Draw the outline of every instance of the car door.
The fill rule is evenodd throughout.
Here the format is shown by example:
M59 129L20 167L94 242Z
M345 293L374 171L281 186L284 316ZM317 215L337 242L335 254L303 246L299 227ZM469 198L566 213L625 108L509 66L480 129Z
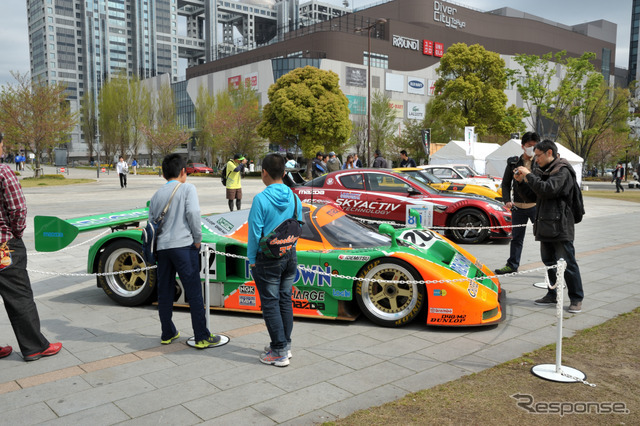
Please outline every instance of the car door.
M360 217L370 218L369 212L362 208L368 198L365 190L364 175L360 172L348 172L337 175L338 184L340 188L335 194L336 203L348 214Z
M366 178L367 192L367 200L366 208L371 218L378 220L388 220L400 222L405 222L405 206L410 200L408 196L410 185L401 179L391 174L371 172L365 174Z

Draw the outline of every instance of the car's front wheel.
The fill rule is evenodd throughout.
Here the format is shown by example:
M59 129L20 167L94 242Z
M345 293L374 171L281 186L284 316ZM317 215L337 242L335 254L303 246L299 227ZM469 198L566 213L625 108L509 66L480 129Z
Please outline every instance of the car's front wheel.
M409 264L400 260L399 259L378 259L368 263L360 270L359 277L364 278L355 282L356 299L361 310L371 321L382 326L395 327L406 325L417 317L425 303L425 284L409 283L380 282L376 280L395 281L417 281L421 280L419 273Z
M464 208L454 214L450 222L451 227L458 228L469 228L467 229L455 229L451 230L451 235L453 240L459 243L464 243L471 244L483 242L488 237L489 231L489 221L486 215L482 212L474 208Z
M145 268L147 265L143 258L141 245L133 240L124 239L113 242L101 253L98 262L98 273L109 273L109 275L98 275L98 283L109 297L121 305L134 306L152 301L156 296L156 270L152 269L118 274L111 273Z

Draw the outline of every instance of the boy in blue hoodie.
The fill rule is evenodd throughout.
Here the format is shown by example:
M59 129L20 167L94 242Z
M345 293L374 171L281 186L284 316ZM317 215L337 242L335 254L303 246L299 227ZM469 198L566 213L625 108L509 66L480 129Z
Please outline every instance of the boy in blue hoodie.
M260 362L285 368L289 364L291 341L291 334L293 326L292 288L297 268L297 259L295 247L278 259L269 258L261 251L259 243L260 239L271 232L283 221L293 217L295 210L298 220L302 220L302 208L300 200L282 181L285 171L285 160L280 154L268 154L262 162L262 181L268 187L253 199L248 221L249 226L248 245L248 256L253 277L259 293L263 315L271 341L260 356Z

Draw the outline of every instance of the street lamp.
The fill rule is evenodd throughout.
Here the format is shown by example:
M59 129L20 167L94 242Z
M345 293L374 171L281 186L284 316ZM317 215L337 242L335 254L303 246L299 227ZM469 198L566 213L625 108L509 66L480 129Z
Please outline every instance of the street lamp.
M367 166L371 167L370 166L371 159L370 154L370 142L371 120L371 30L375 28L379 24L383 24L387 22L387 20L383 18L379 18L372 24L368 26L364 27L356 27L355 32L361 33L366 30L368 34L368 55L367 64L368 68L367 77Z

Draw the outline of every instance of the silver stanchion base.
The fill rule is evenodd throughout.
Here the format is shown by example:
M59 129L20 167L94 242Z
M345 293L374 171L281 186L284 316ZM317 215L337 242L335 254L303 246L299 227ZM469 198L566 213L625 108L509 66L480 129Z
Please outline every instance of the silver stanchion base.
M579 370L573 368L561 365L560 370L567 375L565 375L556 371L556 364L540 364L531 368L531 373L543 379L556 382L571 383L580 382L586 379L586 375Z
M548 287L547 283L545 282L538 282L533 284L533 286L537 288L547 289Z
M213 346L209 346L208 348L213 348L223 346L227 344L230 340L228 336L220 334L217 335L221 337L221 341L217 344ZM195 337L192 337L187 340L186 344L191 347L195 347Z

